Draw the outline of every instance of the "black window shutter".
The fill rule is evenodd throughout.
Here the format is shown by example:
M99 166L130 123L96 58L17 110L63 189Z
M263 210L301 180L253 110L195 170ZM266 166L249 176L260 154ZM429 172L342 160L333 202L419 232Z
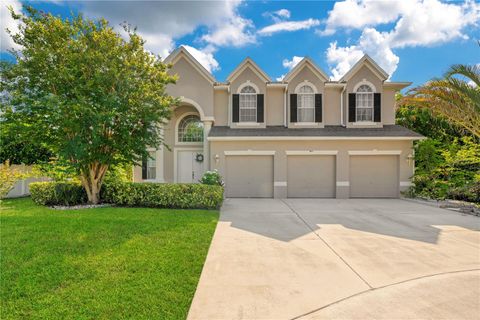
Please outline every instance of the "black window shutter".
M315 94L315 122L322 122L322 94Z
M374 93L374 122L381 122L381 94L379 93Z
M237 123L235 122L239 122L239 94L233 94L232 97L232 122Z
M142 179L147 179L147 159L145 156L142 161Z
M356 122L356 94L354 93L350 93L349 96L349 100L348 98L349 103L348 122Z
M295 123L293 122L297 122L297 94L290 94L290 122Z
M259 123L263 123L264 121L264 95L262 94L257 94L257 122Z

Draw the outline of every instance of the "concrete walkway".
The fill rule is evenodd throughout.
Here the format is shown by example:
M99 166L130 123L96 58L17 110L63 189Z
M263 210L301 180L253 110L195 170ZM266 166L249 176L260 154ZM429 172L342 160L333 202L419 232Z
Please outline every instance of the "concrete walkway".
M345 319L388 318L475 318L480 312L480 218L401 200L360 199L356 200L316 199L227 199L222 208L221 215L189 314L189 319L315 319L341 318Z

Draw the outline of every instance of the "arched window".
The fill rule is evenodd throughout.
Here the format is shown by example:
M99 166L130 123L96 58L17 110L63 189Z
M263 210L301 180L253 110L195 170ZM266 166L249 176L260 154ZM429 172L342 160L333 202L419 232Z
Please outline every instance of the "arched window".
M315 122L315 95L314 91L312 87L308 85L304 85L300 87L297 93L297 122Z
M374 96L372 88L368 85L364 84L359 86L356 92L356 122L372 122L374 118L373 119L374 103Z
M180 122L178 126L178 142L203 142L203 134L204 130L203 124L200 120L199 116L195 115L186 115Z
M239 96L239 122L257 122L257 92L251 85L247 85L241 89Z

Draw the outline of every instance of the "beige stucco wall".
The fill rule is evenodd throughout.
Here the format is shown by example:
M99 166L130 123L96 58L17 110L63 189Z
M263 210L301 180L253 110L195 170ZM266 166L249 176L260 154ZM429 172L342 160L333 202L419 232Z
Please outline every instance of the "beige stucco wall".
M214 95L214 119L215 117L214 124L216 126L228 126L229 108L229 95L227 90L215 90Z
M382 123L385 125L391 125L395 124L395 96L396 90L391 88L384 88L383 91L381 103L382 103L381 108Z
M349 198L349 187L344 185L350 179L349 168L349 162L350 156L347 151L370 151L375 150L382 151L401 151L399 158L399 182L404 184L400 188L400 190L405 190L410 179L413 174L413 163L408 163L407 158L409 154L412 154L412 142L408 140L403 141L393 140L387 141L383 140L367 141L352 140L348 141L336 140L331 141L297 140L293 141L210 141L211 159L211 169L218 169L221 175L225 175L225 151L245 151L249 150L268 151L275 151L274 160L274 181L284 186L275 186L275 197L280 198L286 197L287 183L287 156L285 151L294 151L292 150L305 151L311 150L318 151L338 151L336 158L336 181L341 183L336 188L336 198ZM217 154L219 156L218 161L214 161ZM312 170L312 168L304 168L304 170ZM244 174L249 174L249 172L244 172Z
M279 126L284 125L284 88L267 88L267 92L265 104L266 108L265 110L266 124L268 126Z
M342 87L336 87L332 88L326 87L323 100L324 103L323 110L324 111L323 118L325 125L341 125L341 97Z
M184 97L192 100L199 104L203 111L206 117L210 117L214 116L213 105L214 107L214 92L213 85L194 68L186 59L182 57L175 63L170 71L171 74L175 74L179 77L176 84L167 85L167 92L171 95L177 97Z

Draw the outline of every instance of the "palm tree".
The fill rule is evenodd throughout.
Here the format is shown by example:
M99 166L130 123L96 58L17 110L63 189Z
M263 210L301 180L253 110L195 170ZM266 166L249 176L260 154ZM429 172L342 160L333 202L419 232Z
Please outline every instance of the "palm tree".
M464 65L458 64L450 67L442 79L434 79L421 86L415 88L409 91L407 95L400 100L400 105L411 105L424 108L428 108L435 114L443 116L451 123L464 128L480 139L480 64L474 65Z

